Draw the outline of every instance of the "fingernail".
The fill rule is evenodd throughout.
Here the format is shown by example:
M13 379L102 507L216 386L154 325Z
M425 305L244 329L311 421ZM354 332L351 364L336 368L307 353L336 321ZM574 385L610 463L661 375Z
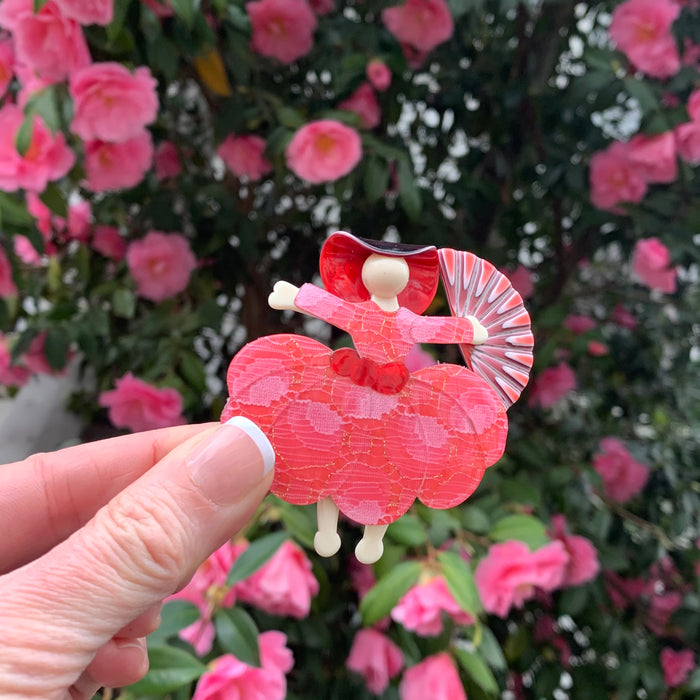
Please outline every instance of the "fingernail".
M145 638L130 638L114 638L114 643L117 648L121 649L136 648L141 650L145 650L146 646L146 642Z
M246 493L259 484L274 466L275 455L271 444L260 428L251 421L242 417L233 417L201 442L188 457L188 467L191 479L207 499L219 505L230 505L239 501Z

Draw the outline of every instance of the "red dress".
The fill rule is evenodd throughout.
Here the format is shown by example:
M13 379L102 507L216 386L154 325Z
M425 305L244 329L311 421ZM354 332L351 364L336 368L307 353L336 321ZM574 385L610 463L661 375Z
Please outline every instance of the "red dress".
M351 304L313 285L304 284L295 298L295 306L350 333L361 360L352 357L352 350L334 351L312 339L292 334L263 337L245 346L231 361L227 381L230 396L221 420L241 414L256 422L271 440L277 455L272 493L293 504L312 504L330 495L343 513L361 524L389 524L404 514L416 498L433 508L450 508L464 501L476 489L486 468L498 461L505 447L507 424L505 407L493 389L469 369L450 364L439 364L409 374L401 362L415 343L470 343L474 337L471 322L464 318L420 316L403 307L388 313L371 301Z

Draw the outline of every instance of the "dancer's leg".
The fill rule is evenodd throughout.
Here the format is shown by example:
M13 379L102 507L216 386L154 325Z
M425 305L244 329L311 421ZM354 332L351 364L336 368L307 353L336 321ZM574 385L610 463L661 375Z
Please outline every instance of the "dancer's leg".
M314 540L314 548L319 555L325 557L329 557L337 553L340 547L340 538L337 532L338 517L339 513L338 508L331 497L327 497L317 502L317 518L318 530L315 535Z

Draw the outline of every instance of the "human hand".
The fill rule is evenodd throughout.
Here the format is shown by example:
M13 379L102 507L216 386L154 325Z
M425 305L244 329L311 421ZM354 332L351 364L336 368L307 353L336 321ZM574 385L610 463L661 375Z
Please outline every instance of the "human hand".
M268 297L268 303L271 308L279 310L287 310L300 311L294 304L296 296L299 292L299 288L286 281L278 281L273 287L273 291Z
M0 554L0 676L0 698L90 699L100 686L125 686L142 678L148 667L145 636L158 626L162 600L186 584L201 563L246 523L270 488L274 455L269 442L253 423L235 417L229 423L182 426L124 436L39 455L0 468L0 530L4 542Z

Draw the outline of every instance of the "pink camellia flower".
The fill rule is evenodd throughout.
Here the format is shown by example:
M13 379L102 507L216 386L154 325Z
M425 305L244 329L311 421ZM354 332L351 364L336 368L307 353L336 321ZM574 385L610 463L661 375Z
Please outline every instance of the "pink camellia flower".
M106 25L110 24L113 18L113 14L114 0L54 0L60 9L65 16L78 22L83 25L97 24L100 25Z
M604 571L606 591L614 607L619 610L623 610L641 598L647 587L647 582L640 578L630 579L624 578L611 571Z
M334 9L335 5L334 0L309 0L309 4L312 9L314 13L320 16L325 15L329 13Z
M135 281L138 295L155 302L160 302L186 290L192 271L196 268L197 262L187 239L179 233L166 233L158 231L150 231L143 239L132 242L128 248L126 258L130 272Z
M316 17L306 0L256 0L245 5L252 25L251 49L261 55L274 58L285 64L290 64L311 50L313 43L313 34L317 25Z
M0 245L0 297L4 298L8 296L17 296L17 288L13 276L12 268L4 248Z
M355 130L335 120L318 120L301 127L296 133L286 149L286 157L289 168L299 177L311 183L317 184L336 180L350 172L360 160L362 153L361 139Z
M591 190L591 201L597 208L607 210L615 210L618 204L625 202L636 203L642 200L647 191L647 184L630 161L628 155L628 145L620 142L614 142L606 150L595 153L591 159L589 175Z
M615 8L609 30L610 36L617 46L639 70L653 77L660 78L667 78L678 72L681 66L680 58L671 27L680 13L680 8L670 0L627 0Z
M173 388L160 389L137 378L129 372L115 382L115 389L100 393L98 400L99 405L109 409L109 418L113 425L119 428L126 428L133 431L142 431L182 424L184 420L182 415L183 401L178 391Z
M286 646L286 636L277 630L260 633L258 640L260 650L261 668L256 668L242 662L229 653L214 660L209 664L209 670L202 675L198 682L192 700L229 700L250 698L252 700L283 700L286 696L286 674L293 666L292 652Z
M588 354L593 357L601 357L609 355L609 350L608 346L604 343L600 341L595 340L591 340L587 345L586 349Z
M570 314L564 321L563 326L575 334L582 334L594 329L596 326L595 320L588 316L582 315Z
M465 692L456 667L452 657L445 652L428 657L418 664L406 670L399 687L400 700L467 700Z
M485 558L481 560L475 572L474 579L483 604L486 611L503 618L507 616L511 607L522 607L525 601L534 594L535 565L530 550L523 542L513 540L493 545L489 549Z
M696 121L700 121L700 89L695 89L691 94L688 99L687 105L686 107L691 120Z
M177 148L175 144L169 141L163 141L156 147L154 155L154 167L156 176L158 180L164 180L176 177L181 173L182 169Z
M656 289L665 293L673 293L676 289L676 280L677 272L675 268L671 266L669 249L657 238L653 237L648 239L643 239L636 242L632 255L631 266L633 274L645 285L651 289Z
M391 83L392 77L391 71L385 63L378 59L371 59L366 66L366 77L374 88L376 91L381 92L387 90Z
M611 315L611 321L622 328L625 328L629 330L634 330L637 325L637 321L634 315L619 302L614 308Z
M554 540L536 550L531 555L535 570L532 584L537 588L547 592L551 592L559 588L563 582L569 562L569 555L562 541Z
M19 107L24 108L31 97L48 86L53 84L52 80L46 79L39 76L31 67L16 62L14 67L16 77L20 85L20 89L17 95L17 103Z
M693 121L681 124L674 129L674 133L678 155L685 161L692 165L696 165L700 164L700 120L693 120Z
M652 632L658 636L663 636L667 631L671 616L681 605L683 600L683 596L679 591L671 590L659 593L654 590L655 582L651 581L646 590L649 596L649 603L648 612L644 621L646 625Z
M683 684L695 667L695 660L694 651L687 649L677 651L669 647L664 647L660 654L660 660L663 671L665 685L669 688L673 688Z
M0 4L0 26L12 32L17 61L29 66L42 77L55 81L63 80L73 71L89 64L91 59L86 41L79 24L63 14L55 0L50 0L35 14L33 0L3 0Z
M95 192L112 191L134 187L141 182L151 166L153 157L153 146L150 132L145 130L137 136L121 143L110 143L99 141L90 141L85 144L85 168L87 179L85 185L88 190Z
M80 200L68 205L68 215L66 227L66 234L68 239L83 242L88 241L91 226L93 219L91 206L89 202L85 200Z
M41 193L49 182L61 178L68 172L75 162L75 156L66 143L62 133L58 133L54 137L39 116L35 114L29 147L23 156L19 154L15 146L15 137L24 119L23 111L15 104L7 104L0 109L0 191L13 192L20 188Z
M636 168L641 178L648 183L672 183L677 177L676 139L673 132L669 131L655 136L636 135L629 141L627 149L627 156L632 166Z
M27 211L34 217L36 226L47 240L50 238L53 228L53 216L49 208L43 203L38 195L34 192L28 192L26 196L26 201Z
M303 618L309 614L312 597L318 593L319 587L318 582L311 572L311 563L302 549L294 542L287 540L265 564L248 578L237 585L236 590L239 598L273 615L288 616Z
M162 18L173 16L174 12L168 0L142 0L142 3L149 7L157 17Z
M623 503L637 495L644 487L649 477L649 467L635 460L621 441L613 437L605 437L599 443L600 452L594 457L593 464L594 468L602 478L605 495L615 501Z
M272 170L272 164L265 158L264 153L266 146L265 140L259 136L251 135L237 136L230 133L218 148L217 153L222 159L230 171L238 177L244 177L251 181L258 181Z
M423 53L427 53L451 37L454 31L454 23L448 7L444 0L407 0L404 4L387 8L382 11L382 19L387 28L401 44L405 44Z
M387 687L390 679L397 675L404 665L402 650L382 633L374 629L362 629L356 633L346 664L348 669L362 675L368 690L377 695L381 695Z
M8 387L21 387L29 381L31 374L26 368L13 365L12 362L11 352L8 346L6 338L0 333L0 385Z
M376 578L371 566L360 563L355 559L350 559L349 570L351 583L356 592L359 599L362 599L367 593L376 583Z
M429 353L422 349L421 344L415 344L408 353L404 359L404 363L409 372L413 372L437 364L435 358Z
M14 52L12 39L8 38L0 41L0 99L5 93L13 78L14 72Z
M442 612L447 613L458 624L466 625L474 622L473 617L461 609L450 592L443 577L438 575L426 583L413 586L399 601L391 612L391 617L409 630L423 636L437 636L443 631Z
M368 83L362 83L350 96L338 104L338 109L350 111L358 115L361 123L364 128L371 129L379 125L381 118L381 110L372 86Z
M576 377L570 366L562 361L559 365L545 369L533 380L528 401L529 406L539 406L543 408L549 408L553 406L566 395L576 388Z
M133 73L120 63L112 62L95 63L72 73L68 89L74 102L74 115L71 125L71 130L86 141L123 142L140 135L145 127L154 121L158 112L157 82L147 67L137 67Z
M198 655L203 656L211 650L215 632L214 626L211 620L213 612L218 608L233 606L236 599L235 588L225 586L228 574L238 556L246 548L247 544L234 544L229 541L212 554L196 571L192 579L182 590L168 598L168 600L184 600L192 603L199 608L201 618L179 632L178 636L192 645Z
M91 242L91 247L102 255L117 262L123 260L127 251L127 241L120 235L118 227L100 225L95 228Z
M534 293L534 286L532 274L528 268L520 263L514 270L501 270L508 278L516 292L524 299L531 298Z
M595 578L600 570L600 565L598 560L597 551L591 541L581 536L569 534L566 521L563 515L555 515L551 517L552 536L561 541L569 556L564 572L563 579L561 583L562 587L578 586Z

